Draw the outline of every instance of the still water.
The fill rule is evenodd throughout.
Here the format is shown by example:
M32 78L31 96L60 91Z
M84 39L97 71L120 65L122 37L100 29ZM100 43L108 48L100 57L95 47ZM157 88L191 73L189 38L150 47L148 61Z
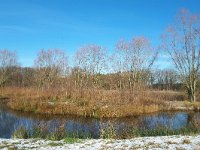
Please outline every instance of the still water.
M71 116L45 115L29 113L24 113L10 110L6 108L0 103L0 138L11 138L13 133L18 127L22 125L26 127L27 129L31 129L34 124L41 123L48 124L48 127L53 129L59 126L59 124L64 123L66 131L69 133L75 133L73 132L80 133L89 135L93 138L99 138L99 131L100 127L105 127L111 123L115 128L118 134L127 129L131 128L154 129L160 127L166 127L172 129L178 129L188 125L195 121L200 121L200 112L163 112L151 114L132 117L121 118L113 119L100 119L102 120L97 119L80 117Z

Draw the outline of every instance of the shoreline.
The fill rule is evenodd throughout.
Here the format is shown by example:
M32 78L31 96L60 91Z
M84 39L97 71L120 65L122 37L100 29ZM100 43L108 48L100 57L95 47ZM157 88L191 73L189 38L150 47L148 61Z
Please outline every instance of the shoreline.
M163 112L183 112L181 111L188 112L200 112L200 102L194 102L196 103L185 101L173 101L169 102L166 102L165 105L165 109L164 106L160 106L162 107L154 110L155 111L145 112L139 112L127 115L111 116L93 116L89 115L75 114L71 112L72 113L54 113L53 108L52 111L44 112L40 112L28 110L24 110L18 109L14 107L12 107L6 103L4 101L5 106L9 109L13 111L16 111L22 113L28 113L42 115L48 115L63 116L68 115L78 117L94 118L99 119L120 118L132 117L135 116L146 115ZM146 106L140 106L143 107L148 107ZM155 105L154 107L159 107ZM8 101L9 103L9 100Z
M66 115L79 116L91 118L118 118L134 116L159 112L164 111L200 111L200 102L190 102L185 99L182 92L166 91L160 91L148 90L143 92L144 96L140 97L136 100L131 101L128 99L121 97L118 91L108 91L104 90L99 95L98 90L92 95L98 95L92 98L87 95L81 98L76 96L70 98L63 94L65 93L56 94L54 90L39 91L39 93L33 88L29 89L21 88L5 88L1 90L0 97L0 101L4 102L10 109L19 111L24 112L31 112L37 114L62 115ZM112 92L114 92L115 96L112 95Z
M73 143L67 143L63 140L59 141L53 141L38 139L4 139L0 138L0 149L34 149L53 150L58 149L62 150L67 149L71 150L74 149L80 149L84 150L89 149L93 150L98 149L151 149L181 149L185 150L200 149L200 135L186 136L178 135L174 135L176 136L167 136L145 137L141 137L129 139L122 140L110 139L89 139L81 140L77 142Z

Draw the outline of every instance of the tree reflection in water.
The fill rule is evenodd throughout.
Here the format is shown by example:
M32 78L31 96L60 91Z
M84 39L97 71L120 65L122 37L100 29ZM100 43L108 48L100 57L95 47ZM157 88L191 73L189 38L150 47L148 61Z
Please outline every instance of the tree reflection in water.
M33 125L42 124L48 126L49 132L57 128L63 123L67 133L72 134L87 135L93 138L99 138L100 134L100 127L106 128L111 123L116 130L118 134L123 134L123 132L131 128L146 129L154 129L159 127L163 127L173 129L180 129L180 128L191 124L200 125L200 112L193 113L195 112L188 113L190 112L177 112L169 113L165 112L153 114L137 116L138 117L131 117L111 119L97 119L80 117L72 116L42 115L30 113L26 113L18 112L7 109L0 105L0 138L10 138L13 133L19 126L23 125L27 129L32 129Z

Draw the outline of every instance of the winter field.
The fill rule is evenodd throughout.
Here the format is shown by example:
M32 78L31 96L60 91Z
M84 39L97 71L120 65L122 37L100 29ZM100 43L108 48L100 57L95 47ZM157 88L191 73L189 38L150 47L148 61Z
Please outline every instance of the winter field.
M163 149L178 150L199 150L200 148L200 135L188 136L181 136L177 135L179 136L173 136L151 137L142 137L130 139L122 140L106 140L100 139L96 140L94 139L82 140L78 140L74 143L67 143L63 140L59 141L52 141L36 139L0 139L0 149L6 150L25 149L32 149L51 150L63 150L68 149L73 150L77 149L88 150L93 150L100 149L98 150L109 149L121 149L119 150L126 149L133 149L131 150L140 149L152 149L159 150Z

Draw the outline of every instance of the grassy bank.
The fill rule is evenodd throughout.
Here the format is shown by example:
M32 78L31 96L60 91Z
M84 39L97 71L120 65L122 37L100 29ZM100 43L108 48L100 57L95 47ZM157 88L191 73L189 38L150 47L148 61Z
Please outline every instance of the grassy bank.
M199 122L197 123L188 125L181 128L175 129L164 127L159 127L150 129L140 128L134 128L132 127L128 129L121 131L120 130L120 134L118 133L116 128L111 124L105 128L100 127L99 132L99 137L96 138L107 139L129 139L137 137L141 137L160 136L181 135L193 135L198 134L200 133ZM67 132L64 124L52 129L48 128L48 125L44 123L45 124L35 124L31 129L27 129L27 128L23 126L19 126L19 128L15 130L15 131L12 136L14 138L24 139L33 138L45 139L50 140L57 141L65 139L66 142L71 143L80 141L80 139L92 139L91 135L89 135L85 133L80 133L76 132L72 133Z
M183 101L187 98L185 96L182 92L166 91L156 91L150 90L136 91L130 95L129 91L125 91L121 92L113 90L96 90L92 89L84 90L82 95L76 94L80 91L75 90L69 94L69 93L64 92L56 90L52 90L38 91L33 88L5 88L1 90L1 97L7 98L7 106L15 110L30 112L38 113L53 114L59 114L63 115L68 114L89 117L94 117L98 118L107 117L121 117L130 116L161 111L174 110L199 110L200 106L200 102L193 103Z
M47 127L46 124L38 124L40 125L35 125L30 129L25 128L24 126L19 126L19 128L15 130L12 136L12 138L27 139L31 138L36 139L45 139L55 141L63 140L63 138L65 142L68 143L80 142L81 140L79 139L86 139L91 138L90 135L84 134L70 133L66 132L64 127L62 126L55 128L51 130L48 129L48 125Z

